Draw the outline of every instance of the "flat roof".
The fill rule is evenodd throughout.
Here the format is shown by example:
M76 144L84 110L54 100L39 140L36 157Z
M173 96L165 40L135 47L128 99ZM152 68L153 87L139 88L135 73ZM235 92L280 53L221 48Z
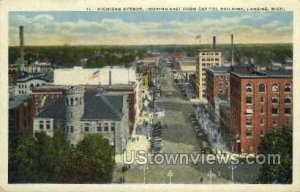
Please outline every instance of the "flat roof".
M243 73L231 72L231 74L235 75L235 76L244 78L245 77L253 78L264 77L291 77L293 76L293 72L294 71L285 69L282 69L278 70L265 70L257 71L250 73Z
M17 95L13 97L10 97L9 100L9 109L13 109L18 107L20 105L25 101L26 101L31 98L31 95Z
M230 66L214 66L210 67L206 68L206 69L211 71L215 73L229 73L230 71Z

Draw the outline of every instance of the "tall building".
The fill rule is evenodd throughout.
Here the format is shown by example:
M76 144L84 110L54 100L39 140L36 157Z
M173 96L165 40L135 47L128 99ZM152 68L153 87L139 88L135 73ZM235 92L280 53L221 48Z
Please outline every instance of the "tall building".
M210 115L213 119L218 120L217 115L216 115L219 111L217 106L216 105L216 101L218 96L229 98L229 76L230 67L220 66L212 66L214 67L207 68L206 71L206 98L207 98Z
M213 48L211 49L200 49L197 57L196 74L196 84L195 82L196 88L195 88L198 98L201 100L206 98L206 69L207 67L216 66L221 66L222 64L222 52L215 49L215 36L213 39Z
M233 135L231 146L233 151L240 152L253 153L257 152L261 139L266 134L271 132L275 128L280 128L292 125L293 118L292 113L292 70L278 70L274 71L265 71L244 73L236 72L232 72L230 76L230 102L231 124L231 131Z

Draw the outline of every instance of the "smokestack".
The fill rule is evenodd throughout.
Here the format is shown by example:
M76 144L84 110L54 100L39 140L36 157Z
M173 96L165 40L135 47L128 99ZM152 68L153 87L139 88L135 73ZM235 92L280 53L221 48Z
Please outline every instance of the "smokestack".
M213 36L213 47L211 48L216 49L216 36Z
M19 26L19 30L20 46L20 55L21 63L24 67L25 62L24 64L25 61L24 56L25 56L24 49L24 28L23 26Z
M231 63L232 67L234 64L234 36L235 35L231 34Z

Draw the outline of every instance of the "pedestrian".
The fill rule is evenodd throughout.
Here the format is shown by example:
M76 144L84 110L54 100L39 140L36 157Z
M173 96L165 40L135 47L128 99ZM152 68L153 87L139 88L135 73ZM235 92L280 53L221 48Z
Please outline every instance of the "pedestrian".
M139 141L139 137L137 137L137 141Z
M122 178L122 182L125 183L125 177L123 176Z
M202 185L203 181L203 177L200 178L200 182Z

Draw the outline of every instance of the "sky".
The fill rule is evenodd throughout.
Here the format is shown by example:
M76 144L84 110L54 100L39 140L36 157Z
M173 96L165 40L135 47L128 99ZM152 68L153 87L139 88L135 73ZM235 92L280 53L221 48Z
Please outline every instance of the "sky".
M222 12L185 12L181 11L157 12L79 12L10 12L9 17L9 45L14 46L19 45L19 26L24 25L25 45L63 45L67 44L72 45L146 45L150 44L154 45L163 44L198 44L199 40L195 38L201 34L201 43L206 44L212 43L212 36L216 35L217 43L223 44L230 43L230 34L234 33L235 43L292 43L293 31L293 16L292 12Z

